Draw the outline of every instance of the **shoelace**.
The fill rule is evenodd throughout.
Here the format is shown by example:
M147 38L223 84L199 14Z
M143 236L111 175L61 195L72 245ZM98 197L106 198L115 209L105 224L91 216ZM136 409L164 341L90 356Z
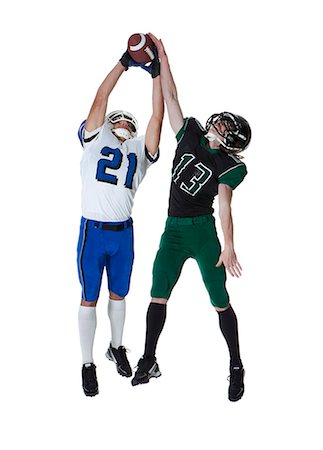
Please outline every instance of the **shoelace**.
M145 358L141 357L138 362L138 364L133 368L136 369L141 369L141 368L143 364L144 359Z
M150 365L152 364L148 364L147 359L146 360L143 356L138 362L137 367L136 365L134 369L138 369L139 372L141 372L145 373L149 371L152 366Z
M126 356L126 353L129 352L129 349L124 348L126 347L121 346L120 350L118 349L117 353L119 357L119 363L123 365L127 365L129 364Z

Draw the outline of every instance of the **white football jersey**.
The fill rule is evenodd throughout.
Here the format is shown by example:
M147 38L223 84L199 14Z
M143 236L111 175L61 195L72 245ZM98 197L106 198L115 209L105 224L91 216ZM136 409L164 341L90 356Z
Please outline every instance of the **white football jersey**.
M91 132L84 131L82 138L84 151L81 163L82 195L82 216L88 219L109 222L126 221L131 215L135 193L149 166L158 159L159 150L154 158L148 153L145 147L145 136L129 139L122 143L111 131L109 125L105 122L103 126Z

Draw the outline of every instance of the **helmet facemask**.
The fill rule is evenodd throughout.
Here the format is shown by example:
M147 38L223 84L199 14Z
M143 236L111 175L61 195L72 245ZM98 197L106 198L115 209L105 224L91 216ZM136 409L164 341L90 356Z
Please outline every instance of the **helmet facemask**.
M118 137L120 137L126 140L133 138L137 136L138 124L137 120L135 118L132 114L122 110L118 110L112 112L107 115L105 119L110 126L113 133ZM129 125L130 130L123 128L114 128L111 126L120 121L126 121Z

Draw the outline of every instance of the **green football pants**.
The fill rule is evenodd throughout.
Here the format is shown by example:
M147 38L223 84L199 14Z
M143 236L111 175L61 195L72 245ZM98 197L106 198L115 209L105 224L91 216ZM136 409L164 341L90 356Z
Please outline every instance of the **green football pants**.
M189 258L193 258L197 261L204 283L209 294L212 305L219 307L226 307L229 302L229 297L225 287L226 275L225 269L223 265L217 268L215 266L220 256L221 250L215 227L215 218L211 215L188 218L168 217L166 224L165 230L161 238L159 249L156 256L153 268L153 283L151 291L151 296L157 298L169 298L174 287L180 275L184 262Z

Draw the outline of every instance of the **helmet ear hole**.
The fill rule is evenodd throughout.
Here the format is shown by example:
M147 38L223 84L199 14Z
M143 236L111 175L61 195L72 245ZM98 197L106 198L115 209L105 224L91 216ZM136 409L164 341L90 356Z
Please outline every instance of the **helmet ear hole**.
M232 144L233 144L235 139L234 138L234 137L231 133L230 131L226 137L226 139L227 143Z

